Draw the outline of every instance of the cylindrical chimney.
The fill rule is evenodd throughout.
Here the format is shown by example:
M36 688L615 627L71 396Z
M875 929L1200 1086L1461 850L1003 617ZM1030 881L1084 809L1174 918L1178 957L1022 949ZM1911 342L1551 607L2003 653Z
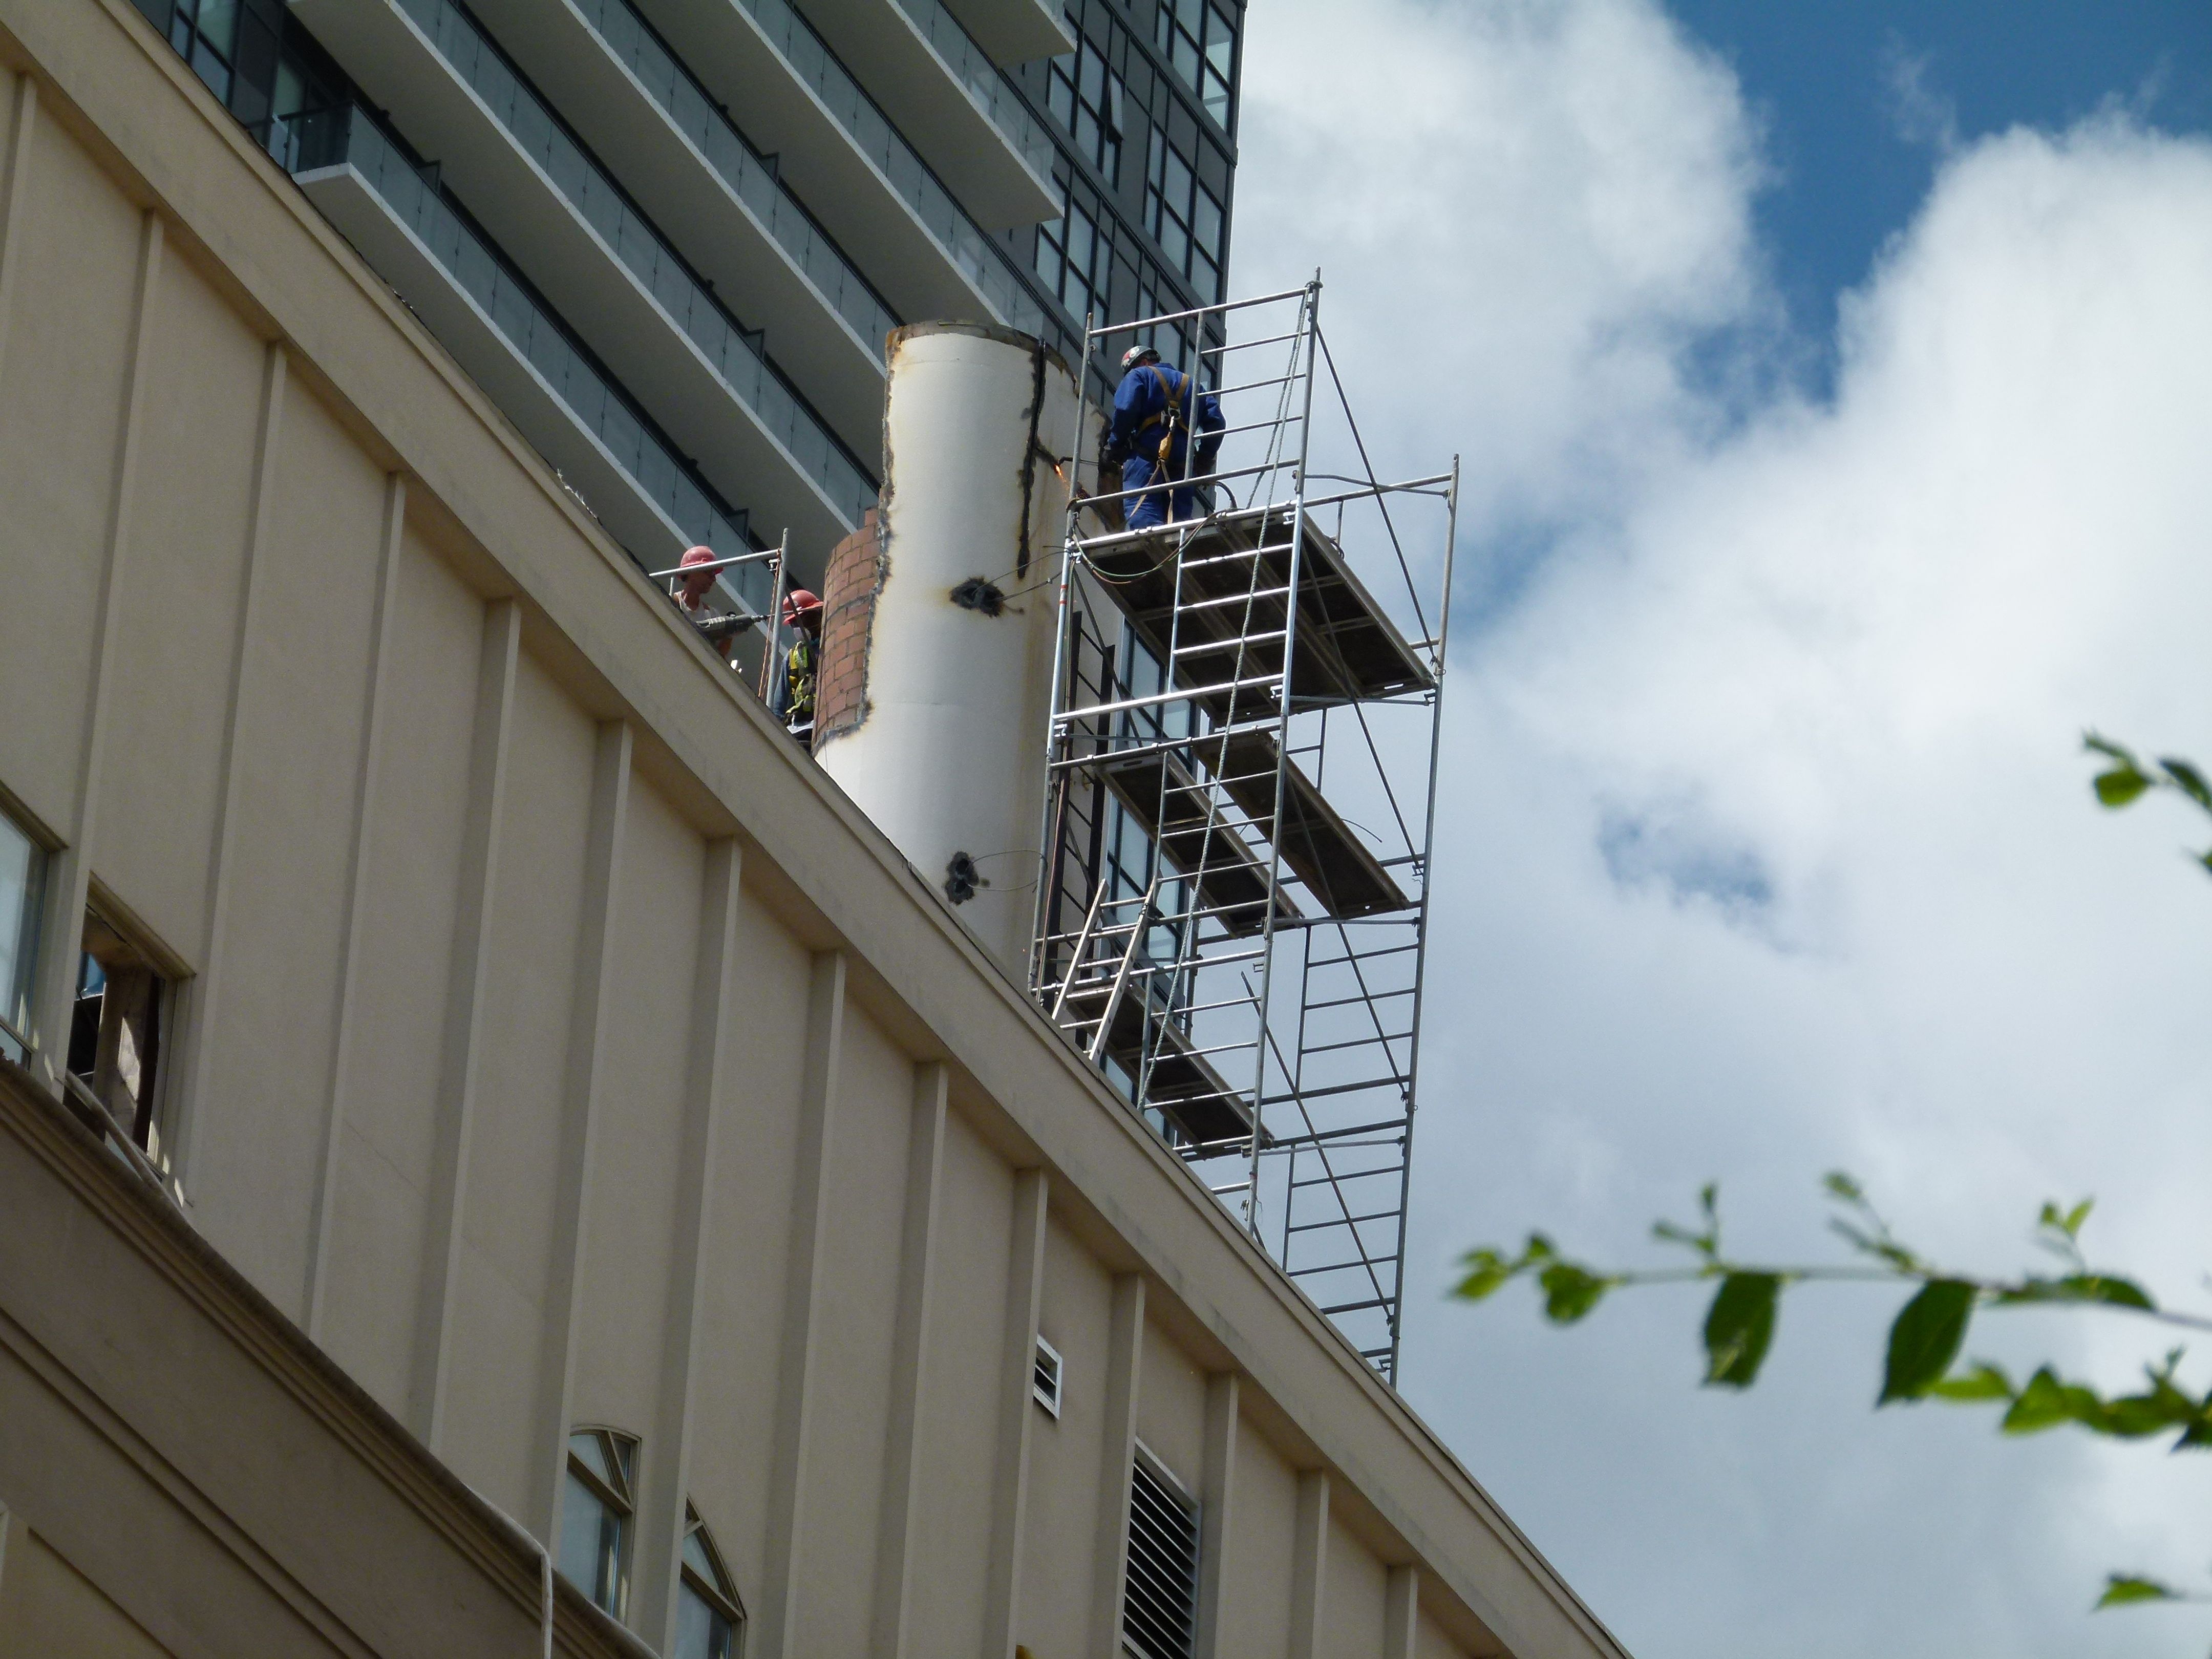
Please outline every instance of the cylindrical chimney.
M883 489L877 519L833 552L825 585L815 745L820 762L1018 981L1025 974L1038 856L1056 578L1067 495L1060 465L1073 446L1079 410L1074 376L1056 354L1030 337L997 327L941 322L904 327L890 335Z

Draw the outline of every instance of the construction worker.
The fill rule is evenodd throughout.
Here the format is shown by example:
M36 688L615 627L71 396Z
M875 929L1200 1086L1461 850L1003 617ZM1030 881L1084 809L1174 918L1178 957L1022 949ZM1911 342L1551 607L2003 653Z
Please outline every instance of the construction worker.
M1158 352L1148 345L1132 346L1121 360L1125 374L1117 390L1104 453L1109 465L1120 464L1124 492L1212 473L1224 422L1216 395L1197 389L1187 374L1162 364ZM1133 531L1198 517L1197 490L1187 485L1123 497L1123 508L1127 526ZM1194 425L1198 436L1194 457L1189 441Z
M794 630L795 639L787 653L783 680L778 687L776 711L793 735L811 739L815 712L818 645L823 617L821 599L809 590L793 587L784 597L781 616L784 625Z
M715 585L720 556L707 546L694 546L684 552L679 562L678 599L681 608L720 657L728 659L735 640L761 618L744 612L718 612L708 605L708 598Z

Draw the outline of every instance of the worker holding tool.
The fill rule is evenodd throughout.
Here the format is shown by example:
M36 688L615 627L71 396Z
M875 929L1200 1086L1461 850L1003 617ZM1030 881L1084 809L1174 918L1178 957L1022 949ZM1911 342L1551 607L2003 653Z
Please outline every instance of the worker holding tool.
M721 556L708 546L694 546L684 552L679 562L677 598L684 613L721 658L729 659L735 640L762 618L745 612L722 612L714 610L708 601L720 573Z
M1123 508L1127 528L1136 530L1199 517L1196 489L1176 481L1212 474L1224 423L1217 395L1197 389L1188 374L1164 365L1152 346L1133 346L1121 359L1125 373L1116 393L1104 452L1107 465L1121 465L1123 491L1146 490L1142 495L1124 496ZM1194 428L1197 434L1194 453L1190 446ZM1176 487L1147 489L1152 484Z
M805 588L793 588L785 594L781 615L784 625L793 629L795 637L786 656L784 678L777 689L776 711L793 736L811 740L815 713L818 644L823 619L823 605L817 596Z

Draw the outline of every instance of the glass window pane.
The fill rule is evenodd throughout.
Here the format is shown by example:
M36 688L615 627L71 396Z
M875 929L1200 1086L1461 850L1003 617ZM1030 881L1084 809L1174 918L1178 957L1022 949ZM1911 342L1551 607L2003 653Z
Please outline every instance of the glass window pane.
M733 1649L733 1629L728 1621L686 1582L679 1587L678 1625L673 1659L729 1659Z
M571 1435L570 1453L611 1486L619 1486L613 1471L609 1466L601 1437L594 1432L579 1432Z
M586 1595L594 1595L598 1572L599 1536L605 1513L604 1504L572 1470L566 1479L558 1566L562 1575Z
M234 52L238 18L238 0L204 0L198 9L198 26L202 41L228 59Z
M0 1019L24 1040L29 1037L29 1007L43 890L45 855L12 822L0 816ZM18 1042L11 1057L20 1061L24 1058Z

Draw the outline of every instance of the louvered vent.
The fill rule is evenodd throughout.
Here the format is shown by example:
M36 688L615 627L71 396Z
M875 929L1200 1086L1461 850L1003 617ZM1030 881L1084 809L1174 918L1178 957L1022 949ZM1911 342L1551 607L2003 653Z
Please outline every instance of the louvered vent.
M1123 1632L1124 1645L1141 1659L1191 1659L1194 1649L1200 1532L1196 1509L1141 1452L1133 1468Z
M1033 1371L1033 1398L1055 1419L1060 1416L1060 1396L1063 1364L1060 1354L1042 1335L1036 1338Z

